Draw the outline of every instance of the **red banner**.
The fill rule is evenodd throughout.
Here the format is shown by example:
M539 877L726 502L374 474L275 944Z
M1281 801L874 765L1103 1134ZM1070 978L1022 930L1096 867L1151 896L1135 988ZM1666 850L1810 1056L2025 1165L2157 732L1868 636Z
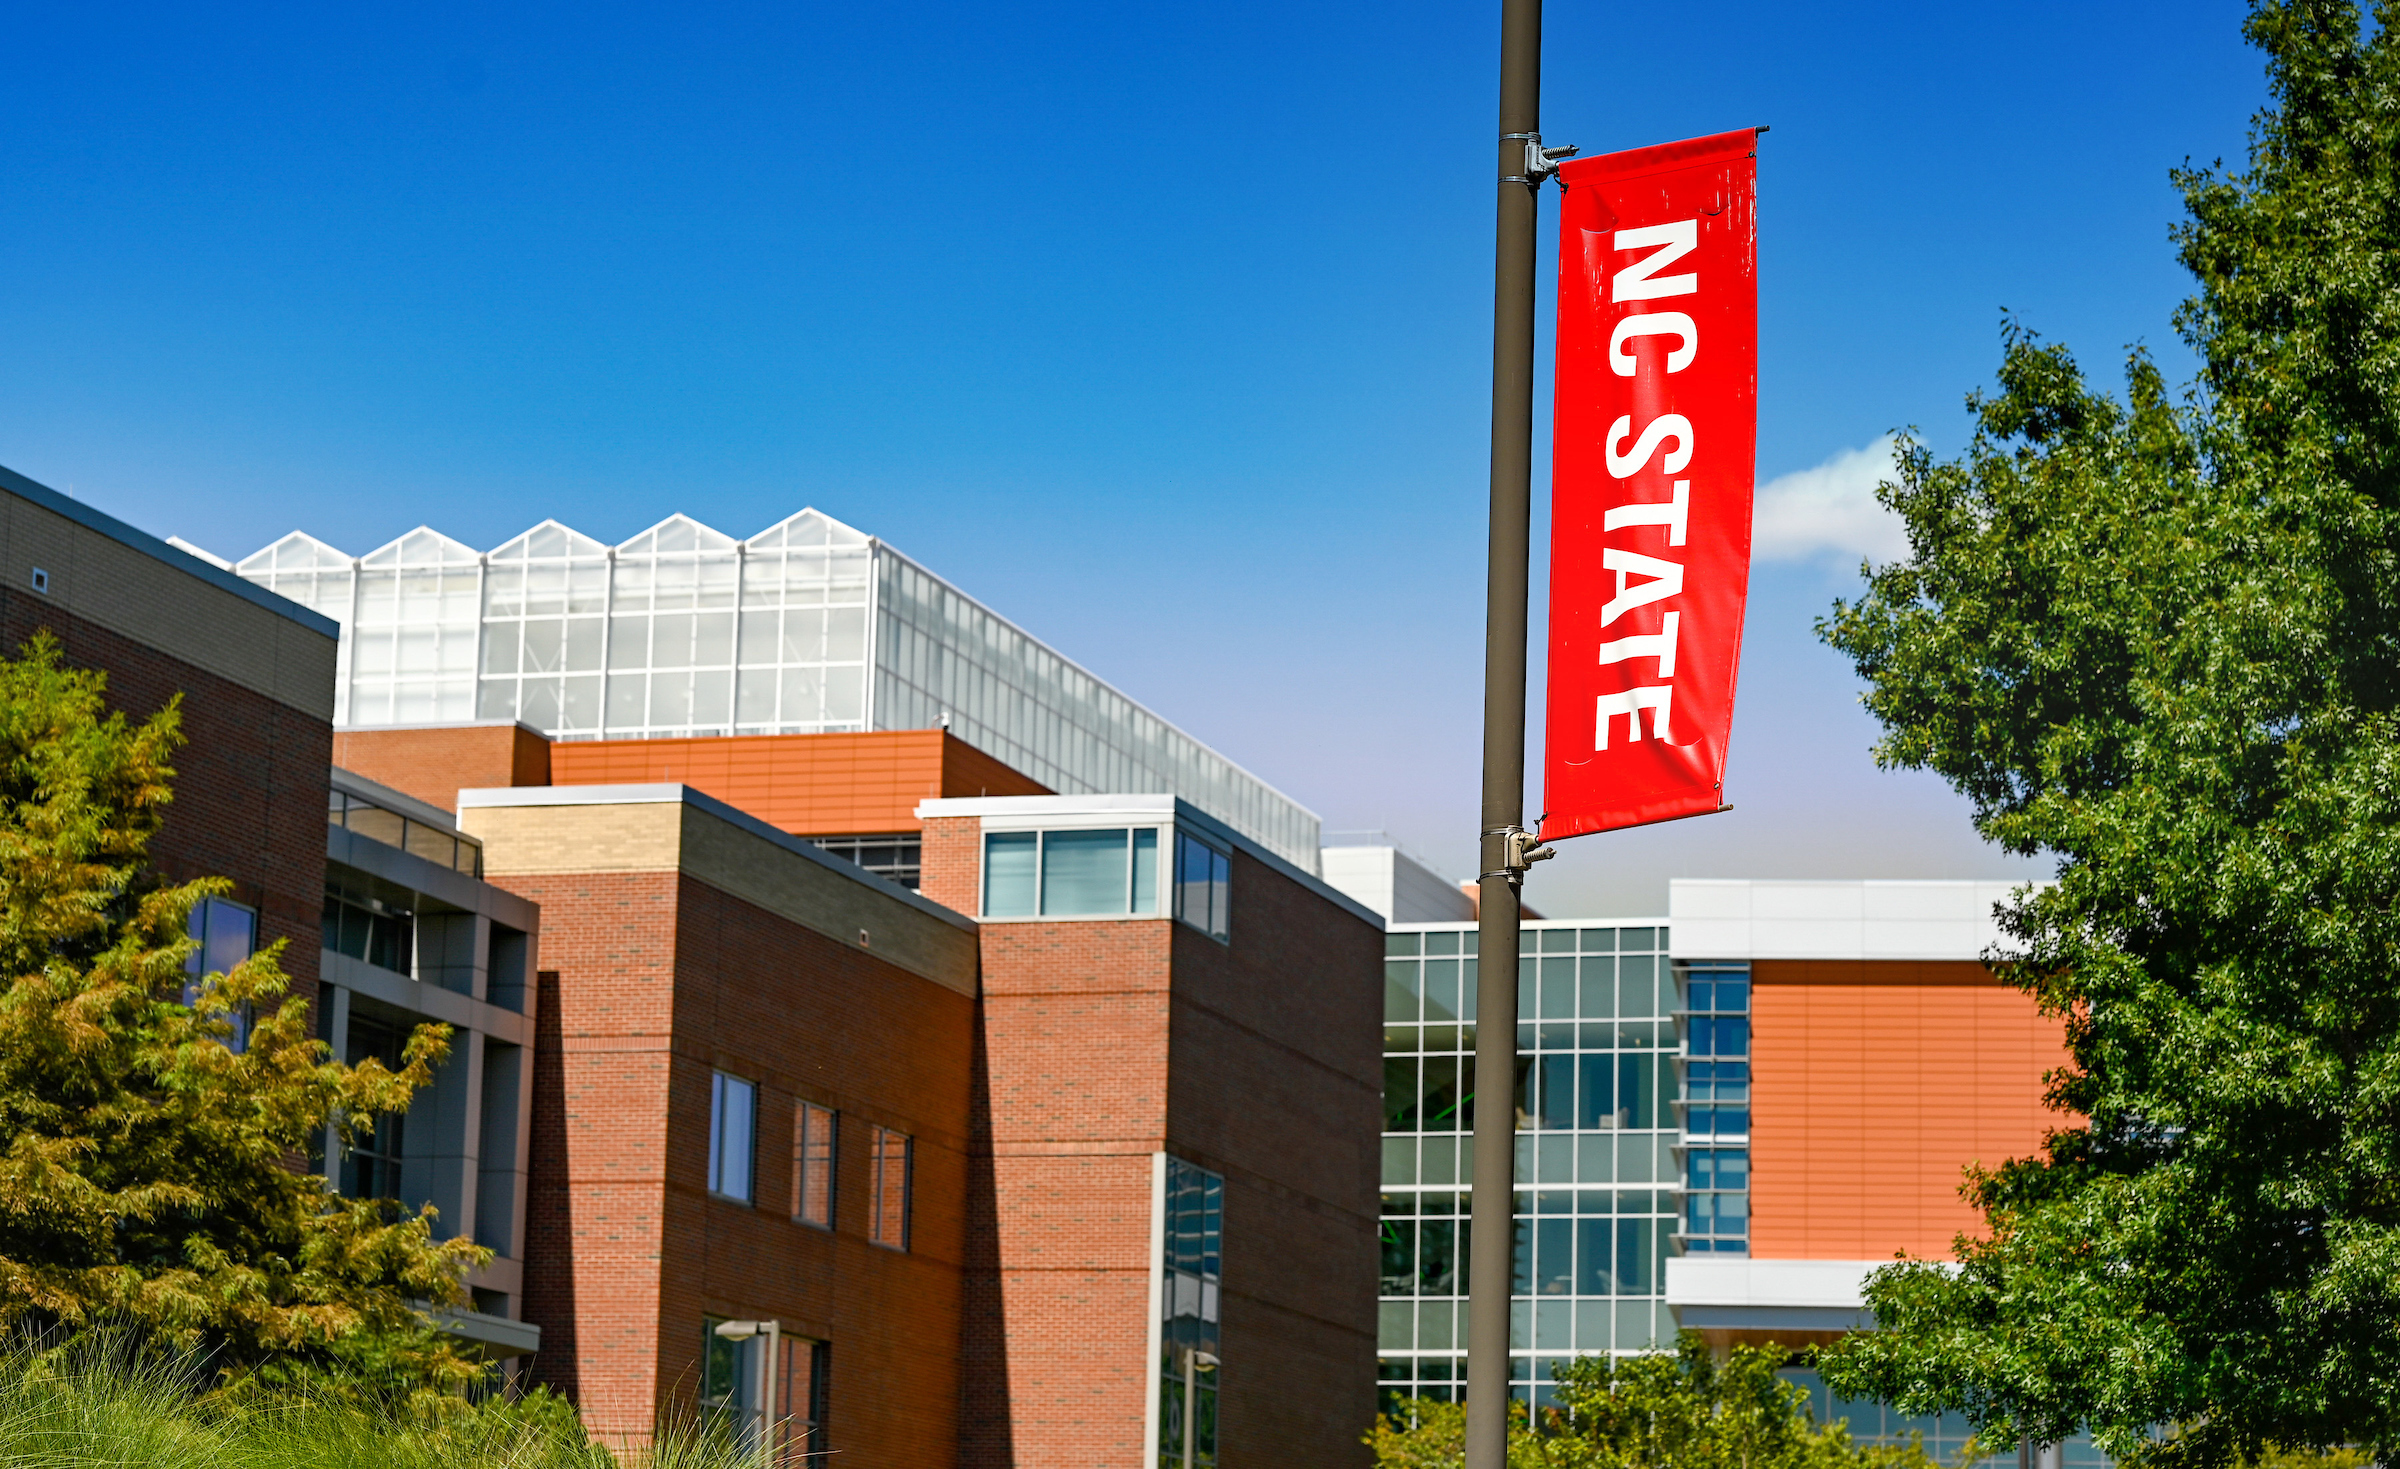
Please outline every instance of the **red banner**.
M1719 810L1747 590L1754 469L1756 380L1755 131L1743 131L1563 164L1558 312L1544 839L1561 838Z

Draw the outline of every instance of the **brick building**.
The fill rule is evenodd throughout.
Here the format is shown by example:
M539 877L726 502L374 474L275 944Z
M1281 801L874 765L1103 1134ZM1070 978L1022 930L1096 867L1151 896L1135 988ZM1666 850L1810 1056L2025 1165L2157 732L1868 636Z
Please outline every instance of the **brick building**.
M342 757L455 809L496 884L540 907L543 925L525 1308L545 1337L534 1373L573 1395L601 1431L636 1436L662 1413L721 1410L789 1449L828 1448L853 1465L1180 1464L1188 1425L1196 1463L1317 1465L1355 1460L1372 1401L1377 915L1187 803L1165 796L982 795L1032 785L942 731L548 745L519 725L344 732ZM452 779L574 774L689 776L690 781L452 788ZM905 851L909 887L829 852L864 834ZM778 811L773 825L698 788L703 779Z
M283 966L303 1000L315 999L326 844L324 829L337 630L332 621L18 474L0 468L0 641L12 655L39 629L56 635L67 663L106 671L110 704L132 719L147 717L180 695L185 744L176 757L175 799L151 848L156 865L170 881L221 875L235 884L223 919L244 954L250 945L286 941Z

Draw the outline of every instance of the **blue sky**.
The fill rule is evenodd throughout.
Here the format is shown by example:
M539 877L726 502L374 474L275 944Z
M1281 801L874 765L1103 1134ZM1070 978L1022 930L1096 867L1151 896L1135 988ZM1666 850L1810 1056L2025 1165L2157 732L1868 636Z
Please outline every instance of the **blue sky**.
M146 527L238 556L297 526L358 552L423 522L485 547L548 515L614 541L678 509L743 535L811 503L893 542L1319 811L1330 829L1382 829L1459 876L1472 869L1478 761L1496 5L1266 5L140 7L22 3L10 8L10 104L0 111L0 461ZM2170 167L2240 154L2262 82L2234 3L1603 5L1550 3L1544 131L1591 153L1761 122L1761 481L1815 469L1856 490L1858 450L1912 423L1947 452L1964 438L1963 393L1989 378L2004 307L2111 379L2125 344L2148 341L2178 374ZM1876 772L1853 677L1808 631L1857 560L1798 541L1757 571L1725 816L1572 842L1528 894L1552 912L1649 912L1672 875L1968 876L2031 871L1977 845L1960 805L1931 777Z

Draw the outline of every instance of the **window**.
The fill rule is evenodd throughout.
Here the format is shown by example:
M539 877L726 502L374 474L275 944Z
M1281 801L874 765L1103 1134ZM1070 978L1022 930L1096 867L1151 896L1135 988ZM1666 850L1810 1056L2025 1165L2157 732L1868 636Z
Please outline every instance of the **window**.
M1690 1149L1686 1155L1682 1231L1684 1249L1693 1254L1746 1254L1748 1250L1748 1152L1744 1144L1750 1127L1750 974L1746 967L1734 965L1694 965L1684 971L1684 1133Z
M1175 917L1222 941L1229 937L1229 882L1230 862L1228 854L1189 834L1178 833L1175 884Z
M793 1467L830 1464L830 1447L825 1437L830 1375L830 1346L827 1342L787 1338L782 1342L780 1372L782 1378L779 1411L783 1435L779 1464Z
M709 1144L708 1191L721 1197L748 1204L752 1198L753 1151L756 1085L718 1071L712 1075L712 1104Z
M1216 1465L1223 1177L1170 1156L1166 1160L1161 1288L1160 1427L1158 1462L1162 1469L1176 1469L1183 1464Z
M819 848L913 891L920 887L922 863L922 836L916 832L884 835L808 838Z
M188 1006L197 1004L206 976L226 974L250 957L256 949L256 914L246 907L216 898L206 898L195 904L189 916L188 934L199 945L186 962L186 979L181 1000ZM244 1051L252 1018L249 1005L245 1002L226 1017L231 1029L227 1044L236 1053Z
M744 1451L779 1469L795 1469L829 1462L825 1433L830 1381L830 1344L782 1335L778 1321L736 1321L704 1316L700 1403L704 1414L718 1422Z
M755 1448L761 1395L759 1382L769 1338L760 1334L729 1338L717 1329L727 1324L723 1318L703 1317L704 1342L700 1403L705 1414L732 1428L746 1448Z
M340 1192L351 1198L402 1200L405 1112L378 1114L370 1123L357 1124L344 1158ZM392 1072L400 1069L406 1036L400 1026L360 1014L354 999L348 1026L346 1062L354 1067L371 1059Z
M405 975L412 974L414 925L414 914L379 897L328 883L323 912L323 948L371 965Z
M1695 1149L1687 1155L1685 1248L1692 1253L1747 1253L1747 1151L1743 1149Z
M482 848L478 840L434 827L381 808L362 798L336 790L329 793L329 825L343 828L387 846L398 848L470 876L481 877Z
M827 1229L833 1228L834 1174L836 1151L836 1113L830 1109L805 1101L797 1103L794 1129L792 1218L797 1222Z
M984 912L988 917L1149 915L1158 912L1158 831L1155 827L1035 832L992 832L986 834Z
M880 1126L870 1127L870 1210L869 1231L871 1242L893 1249L906 1251L908 1242L912 1140L909 1136Z

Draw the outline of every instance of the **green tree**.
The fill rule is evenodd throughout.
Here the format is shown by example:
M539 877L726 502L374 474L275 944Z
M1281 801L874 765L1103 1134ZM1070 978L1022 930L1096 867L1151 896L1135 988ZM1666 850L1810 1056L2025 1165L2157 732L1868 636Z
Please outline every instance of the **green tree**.
M2007 904L2005 977L2065 1021L2072 1060L2050 1082L2062 1120L2040 1156L1970 1173L1965 1192L1986 1213L1988 1238L1958 1240L1955 1263L1901 1263L1878 1273L1867 1291L1883 1331L1851 1338L1824 1365L1837 1389L1920 1413L1958 1409L1994 1440L2059 1439L2083 1425L2120 1457L2206 1466L2355 1443L2387 1463L2400 1451L2400 45L2391 4L2372 18L2337 0L2255 0L2245 33L2266 54L2272 104L2255 118L2247 169L2179 172L2188 213L2174 237L2198 288L2175 319L2201 370L2181 396L2137 350L2122 404L2086 384L2070 354L2011 324L1994 393L1969 399L1977 431L1962 458L1941 462L1911 441L1881 498L1905 520L1911 550L1819 629L1867 678L1885 765L1934 769L1970 799L1978 831L2012 852L2054 857L2058 882Z
M1508 1456L1509 1469L1936 1469L1919 1444L1861 1446L1850 1440L1845 1422L1816 1423L1804 1388L1778 1375L1793 1353L1777 1345L1735 1347L1719 1360L1696 1334L1683 1333L1676 1350L1616 1358L1593 1356L1562 1362L1554 1370L1557 1404L1530 1421L1521 1406L1513 1406ZM1368 1439L1379 1469L1449 1469L1463 1462L1464 1407L1414 1398L1378 1420Z
M381 1202L342 1200L302 1165L327 1129L403 1108L447 1049L444 1028L419 1029L399 1070L329 1061L270 946L226 973L206 976L187 1006L188 914L199 899L228 891L221 878L164 886L148 871L147 848L171 799L171 754L181 742L178 704L134 726L104 706L105 675L64 666L54 639L38 633L15 659L0 660L0 1321L72 1330L100 1321L133 1324L159 1340L208 1349L229 1369L363 1355L386 1375L420 1383L461 1380L474 1369L430 1332L414 1303L457 1304L463 1273L487 1255L465 1240L433 1241L429 1214L406 1215ZM258 1018L237 1050L233 1016L255 1010Z

